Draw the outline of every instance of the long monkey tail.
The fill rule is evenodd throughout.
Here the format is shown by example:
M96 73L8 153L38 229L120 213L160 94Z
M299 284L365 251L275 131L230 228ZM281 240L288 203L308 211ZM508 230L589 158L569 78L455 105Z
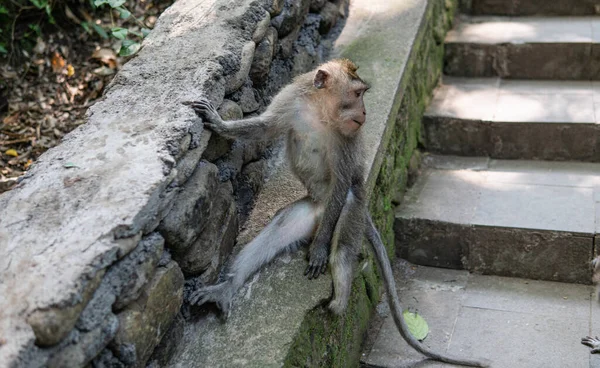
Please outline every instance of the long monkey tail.
M384 281L387 291L388 300L394 321L400 333L404 339L409 345L422 354L432 359L451 364L476 367L490 367L490 362L483 360L475 360L455 358L451 356L438 353L431 350L416 339L410 333L402 315L402 307L400 304L399 298L396 292L396 286L388 256L379 233L373 223L371 216L367 212L366 237L371 244L375 253L378 264L383 276Z

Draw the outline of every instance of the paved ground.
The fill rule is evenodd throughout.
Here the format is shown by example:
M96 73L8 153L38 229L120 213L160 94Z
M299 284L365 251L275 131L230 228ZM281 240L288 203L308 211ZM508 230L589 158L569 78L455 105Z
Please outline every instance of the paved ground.
M553 282L470 274L466 271L453 270L412 265L399 259L395 267L398 292L405 307L422 315L428 322L430 329L429 336L422 342L433 348L448 351L455 355L489 358L493 363L492 367L531 368L537 367L552 368L600 367L600 356L590 354L588 348L580 344L581 338L587 335L600 335L600 305L597 301L592 286L578 285ZM377 307L377 316L372 324L364 348L361 363L364 367L451 367L448 365L426 361L404 342L394 326L387 304L383 302Z

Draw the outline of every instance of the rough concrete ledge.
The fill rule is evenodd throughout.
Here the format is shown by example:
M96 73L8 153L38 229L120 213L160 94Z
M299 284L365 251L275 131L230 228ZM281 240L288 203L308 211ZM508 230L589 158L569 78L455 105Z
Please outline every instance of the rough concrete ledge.
M327 275L311 282L303 276L305 263L302 252L291 256L285 256L254 276L238 294L229 318L225 323L220 322L212 310L204 309L194 322L173 327L154 356L156 366L187 367L191 365L217 367L261 367L300 366L347 367L358 366L360 346L372 309L379 299L379 280L368 252L358 266L352 300L345 316L335 317L324 308L324 303L331 295L331 278ZM418 141L420 120L429 96L441 72L443 51L442 41L457 4L451 1L402 0L391 2L384 0L356 0L351 3L349 19L336 43L335 54L354 60L360 67L359 74L374 86L365 98L369 117L365 130L368 150L369 184L373 215L383 227L384 238L393 239L391 228L393 221L392 199L394 187L406 182L406 171ZM283 166L266 184L256 203L245 230L237 240L242 245L256 235L280 207L304 195L304 188Z

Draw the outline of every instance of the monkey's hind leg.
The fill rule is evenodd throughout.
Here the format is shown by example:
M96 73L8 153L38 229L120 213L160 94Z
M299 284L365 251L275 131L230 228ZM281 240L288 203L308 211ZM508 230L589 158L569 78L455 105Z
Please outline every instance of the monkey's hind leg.
M220 309L227 315L229 311L233 297L237 291L249 277L263 266L273 260L277 255L301 241L310 239L321 215L322 211L321 207L308 198L304 198L278 211L270 223L252 241L245 245L235 259L226 281L196 290L189 299L191 304L201 305L207 302L215 302Z
M593 337L588 336L584 338L582 338L581 343L591 348L592 348L590 352L593 354L600 353L600 340L597 336Z
M329 260L332 274L334 294L332 300L328 306L330 310L336 314L341 314L346 309L351 292L351 288L353 280L353 275L354 265L356 261L363 238L364 230L364 213L362 206L350 191L338 221L332 242L332 246L331 255Z

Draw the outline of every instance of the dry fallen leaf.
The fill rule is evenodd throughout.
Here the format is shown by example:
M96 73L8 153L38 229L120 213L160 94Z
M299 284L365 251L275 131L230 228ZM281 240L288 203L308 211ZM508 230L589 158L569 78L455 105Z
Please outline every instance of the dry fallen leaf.
M14 114L6 117L5 117L2 122L6 125L13 125L18 122L19 114L18 112Z
M5 154L9 156L16 157L18 156L18 152L14 149L9 149L5 151Z
M66 63L64 59L59 53L55 51L52 56L51 63L54 73L58 73L65 67Z
M92 73L93 73L100 76L106 76L111 75L115 73L115 70L105 66L103 66L93 70Z
M103 63L107 65L112 69L116 69L117 67L117 57L115 53L112 49L104 48L99 48L101 49L97 49L92 55L92 58L98 59L99 60Z

